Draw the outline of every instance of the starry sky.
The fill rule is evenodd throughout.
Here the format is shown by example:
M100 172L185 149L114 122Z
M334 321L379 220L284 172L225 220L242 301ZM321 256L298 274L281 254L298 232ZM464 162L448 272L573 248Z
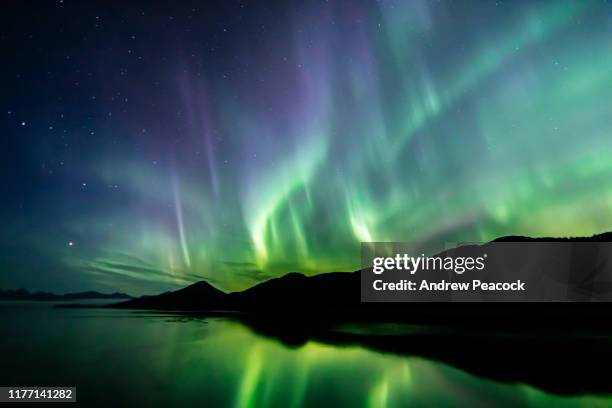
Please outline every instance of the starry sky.
M540 236L588 235L612 229L612 5L605 1L396 1L392 0L302 1L137 2L56 0L4 2L0 28L2 62L0 198L0 287L68 291L90 289L141 294L173 289L204 278L224 290L238 290L294 270L309 274L359 268L361 241L482 241L509 234Z

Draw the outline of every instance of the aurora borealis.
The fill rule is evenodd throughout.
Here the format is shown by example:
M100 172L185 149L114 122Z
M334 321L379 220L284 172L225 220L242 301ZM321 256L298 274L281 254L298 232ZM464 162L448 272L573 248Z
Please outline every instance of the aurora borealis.
M119 290L139 294L175 288L203 278L225 290L237 290L293 270L309 274L359 268L361 241L481 241L512 234L539 236L588 235L612 229L612 4L602 1L432 1L182 2L132 5L64 0L42 3L30 10L22 1L8 5L0 27L5 71L1 119L5 157L0 174L2 203L0 286L67 291L80 289Z

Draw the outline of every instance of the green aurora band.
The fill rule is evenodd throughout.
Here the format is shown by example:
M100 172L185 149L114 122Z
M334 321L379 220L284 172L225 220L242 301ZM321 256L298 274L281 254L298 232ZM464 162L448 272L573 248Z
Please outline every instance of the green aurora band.
M349 6L301 6L298 18L289 18L269 30L269 41L255 44L247 38L236 39L240 62L248 61L251 68L226 82L180 70L177 98L170 100L184 125L181 138L164 132L163 123L158 126L159 139L145 142L147 154L129 154L118 150L101 149L86 178L88 185L117 186L122 195L57 220L62 230L57 250L50 250L68 270L83 276L87 286L123 288L136 294L206 279L224 290L238 290L294 270L307 274L358 269L360 261L360 241L483 241L510 234L541 236L589 235L612 228L612 33L609 7L601 2L513 2L509 4L409 2L383 2L351 2ZM239 397L249 400L252 387L247 370ZM128 135L145 131L127 122L117 133ZM382 383L372 398L384 399L389 384ZM258 351L254 349L249 370L258 371Z

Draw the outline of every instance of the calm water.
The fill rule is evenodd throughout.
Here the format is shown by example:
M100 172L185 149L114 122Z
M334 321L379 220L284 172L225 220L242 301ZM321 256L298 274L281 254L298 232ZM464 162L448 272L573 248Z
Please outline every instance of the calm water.
M549 394L525 385L499 383L479 378L447 365L420 358L381 353L357 346L341 347L313 342L292 348L276 340L255 334L250 328L230 319L216 318L197 320L137 312L88 309L52 309L48 303L0 303L0 326L2 330L0 364L0 385L61 386L77 386L77 398L81 404L104 406L132 405L165 406L196 406L248 407L263 406L284 407L317 406L382 407L435 405L440 406L581 406L585 407L612 406L612 396L592 396L566 397Z

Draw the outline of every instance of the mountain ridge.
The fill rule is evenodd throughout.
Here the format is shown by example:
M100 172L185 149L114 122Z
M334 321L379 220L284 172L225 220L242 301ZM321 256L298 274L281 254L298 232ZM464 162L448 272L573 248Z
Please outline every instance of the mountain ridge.
M14 301L18 300L23 301L54 301L73 300L96 299L132 299L133 297L125 293L117 292L107 294L95 291L88 291L60 294L42 291L32 292L22 288L21 289L11 290L0 290L0 301Z
M360 270L349 272L331 272L310 276L295 272L261 282L242 291L225 293L204 280L200 281L179 290L158 295L132 299L121 303L109 305L107 307L146 309L194 311L228 311L252 313L275 311L275 314L284 313L297 313L324 312L332 315L336 313L344 315L348 313L376 313L380 311L400 313L408 308L405 304L362 303L360 295ZM612 242L612 231L585 237L552 238L548 237L536 238L517 236L501 237L481 245L485 246L497 242ZM410 310L423 309L422 305L410 304ZM427 308L428 311L434 310L440 306L430 304ZM465 309L471 306L460 306Z

